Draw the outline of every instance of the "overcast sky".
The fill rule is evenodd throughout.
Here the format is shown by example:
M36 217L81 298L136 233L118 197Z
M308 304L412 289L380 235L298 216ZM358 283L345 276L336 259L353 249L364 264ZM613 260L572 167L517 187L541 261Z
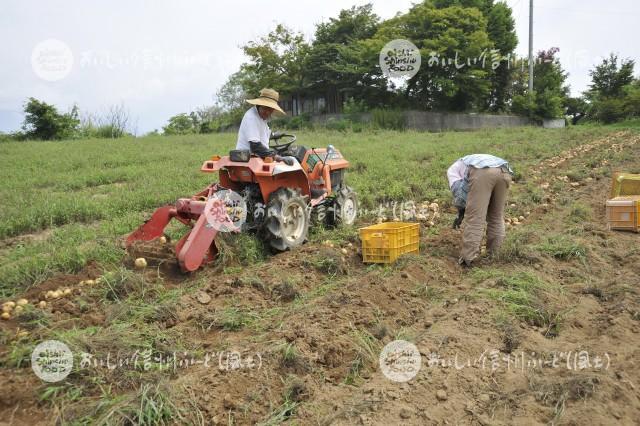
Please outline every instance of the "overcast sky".
M369 1L343 0L299 1L289 0L241 0L233 1L193 0L112 0L106 1L66 0L0 0L0 131L18 130L23 119L22 104L31 96L55 105L65 112L75 103L85 112L99 112L111 105L123 103L137 121L138 134L162 127L170 116L213 103L213 95L244 60L239 46L269 32L279 21L312 37L315 24L337 15L339 10ZM569 82L574 96L586 89L589 83L588 70L611 51L640 62L639 28L640 4L637 0L536 0L534 49L559 47L563 67L570 73ZM528 31L528 0L508 0L516 18L519 41L518 53L526 55ZM370 0L380 17L389 18L399 11L406 12L414 0ZM52 59L50 52L60 65L58 73L45 62ZM59 45L43 42L50 39L62 41L63 49Z

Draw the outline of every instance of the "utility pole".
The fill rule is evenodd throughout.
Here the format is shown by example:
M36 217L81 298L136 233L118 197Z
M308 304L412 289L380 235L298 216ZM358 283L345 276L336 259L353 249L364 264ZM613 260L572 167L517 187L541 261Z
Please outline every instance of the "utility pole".
M528 88L530 95L533 90L533 74L534 70L533 51L533 0L530 0L529 21L529 81Z

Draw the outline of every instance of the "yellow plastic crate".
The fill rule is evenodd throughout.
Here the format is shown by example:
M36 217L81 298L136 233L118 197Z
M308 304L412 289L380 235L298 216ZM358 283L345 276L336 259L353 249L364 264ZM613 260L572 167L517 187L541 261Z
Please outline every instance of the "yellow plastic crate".
M637 232L640 232L640 196L621 196L606 201L606 215L609 229L614 230L625 230Z
M362 250L363 262L368 263L393 263L400 255L419 251L420 227L418 223L390 222L370 226L359 229L360 237L362 244Z
M640 195L640 174L632 174L619 172L615 172L612 177L612 185L610 198L613 198L623 196L629 196Z

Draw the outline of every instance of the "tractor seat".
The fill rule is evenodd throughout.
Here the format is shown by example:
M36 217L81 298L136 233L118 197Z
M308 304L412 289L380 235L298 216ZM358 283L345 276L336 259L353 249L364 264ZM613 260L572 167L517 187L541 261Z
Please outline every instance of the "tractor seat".
M312 188L311 187L310 192L311 198L315 199L325 194L326 193L326 189L322 188L316 188L318 189Z
M247 162L250 160L251 154L250 150L231 150L229 153L230 160L236 162Z
M302 164L305 155L308 149L307 147L301 146L291 146L289 150L292 156L293 156L297 159L299 164Z

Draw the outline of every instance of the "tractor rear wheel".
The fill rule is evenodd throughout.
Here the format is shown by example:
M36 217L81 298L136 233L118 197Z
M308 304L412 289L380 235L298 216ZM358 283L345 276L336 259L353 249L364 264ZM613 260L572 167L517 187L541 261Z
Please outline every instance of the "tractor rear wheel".
M285 188L281 188L271 194L267 206L267 210L264 228L265 239L274 250L283 251L300 246L307 239L310 222L310 215L306 200L297 189Z
M344 186L339 189L335 198L333 208L333 214L329 216L333 225L337 226L341 225L345 225L349 226L354 224L357 217L358 205L356 193L348 186Z

